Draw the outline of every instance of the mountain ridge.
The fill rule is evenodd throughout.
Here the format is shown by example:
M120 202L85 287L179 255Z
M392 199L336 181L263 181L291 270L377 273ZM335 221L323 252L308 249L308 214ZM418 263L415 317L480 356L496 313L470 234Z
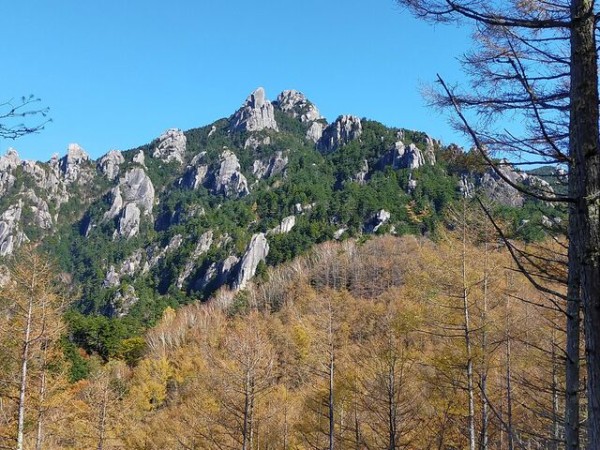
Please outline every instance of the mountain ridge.
M443 223L444 210L463 196L472 196L478 188L504 208L503 214L520 234L530 238L560 229L561 213L551 206L528 201L482 164L476 153L444 145L421 132L389 127L368 119L342 114L329 124L320 114L316 106L297 90L284 91L271 103L261 87L254 91L231 116L191 130L169 129L151 142L127 151L112 150L93 161L78 144L70 144L64 157L53 156L47 163L22 161L14 150L0 157L0 256L9 256L25 241L37 241L55 256L62 271L71 275L77 291L75 309L81 313L129 320L131 329L152 325L165 307L206 299L219 288L231 289L232 295L245 287L256 274L264 273L264 265L277 265L306 251L319 242L373 234L431 234ZM508 165L502 169L514 181L539 189L552 189L546 180L517 171Z

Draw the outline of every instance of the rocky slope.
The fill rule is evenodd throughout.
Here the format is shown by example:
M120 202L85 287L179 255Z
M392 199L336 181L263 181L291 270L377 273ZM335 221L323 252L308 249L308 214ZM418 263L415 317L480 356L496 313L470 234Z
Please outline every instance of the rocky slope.
M385 127L380 123L344 114L328 124L314 104L298 91L284 91L272 102L261 87L252 93L232 116L191 131L169 129L151 143L126 151L112 150L94 162L78 144L70 144L64 157L53 156L48 162L22 161L13 148L0 158L0 256L12 255L23 242L39 241L56 257L63 272L71 274L78 291L77 307L80 311L116 317L131 316L142 322L152 321L166 305L206 298L222 285L236 291L245 288L263 265L280 263L310 248L314 243L371 233L432 233L443 219L442 210L458 198L482 191L495 202L520 210L514 213L515 228L522 226L525 199L490 170L461 163L464 152L452 146L447 147L420 132ZM517 171L508 165L502 169L515 182L552 192L546 180ZM555 227L560 223L560 213L546 205L537 205L539 218L526 226Z

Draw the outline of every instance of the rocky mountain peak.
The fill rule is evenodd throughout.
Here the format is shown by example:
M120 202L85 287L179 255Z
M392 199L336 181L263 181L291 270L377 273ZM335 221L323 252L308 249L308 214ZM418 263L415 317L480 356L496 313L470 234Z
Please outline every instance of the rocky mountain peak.
M114 180L118 176L121 164L125 163L125 160L122 154L119 150L111 150L106 154L99 159L98 166L99 170L110 180Z
M4 156L0 156L0 172L5 172L3 171L11 170L19 166L21 162L20 158L17 151L13 147L9 148Z
M90 158L86 151L76 143L71 143L68 147L66 155L58 161L58 166L66 184L69 184L79 180L84 172L84 163L89 162ZM83 181L88 179L87 175Z
M335 122L334 122L324 129L321 137L317 143L317 149L324 153L329 153L335 151L340 147L360 137L362 133L362 124L360 118L350 115L342 115L337 118Z
M230 126L233 131L260 131L266 129L272 129L278 132L278 126L275 117L273 104L267 100L264 88L259 87L248 97L242 106L232 117L230 121Z
M283 112L294 118L298 118L302 122L312 122L321 119L321 116L316 106L308 100L304 94L295 90L286 90L278 95L275 105Z
M158 137L152 155L154 158L158 158L166 162L176 161L181 164L183 164L186 150L187 139L182 130L174 128L166 130L162 135Z

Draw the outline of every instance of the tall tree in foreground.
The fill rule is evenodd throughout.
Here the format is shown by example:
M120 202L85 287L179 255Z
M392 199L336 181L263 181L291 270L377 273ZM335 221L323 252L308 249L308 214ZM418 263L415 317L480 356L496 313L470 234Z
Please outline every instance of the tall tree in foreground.
M443 104L454 109L459 127L469 135L475 146L493 167L498 176L514 187L536 198L553 202L561 201L569 205L569 294L569 301L576 302L580 293L583 305L587 364L588 436L590 448L600 448L600 151L596 28L599 14L594 0L523 1L495 0L398 0L399 4L407 6L419 16L440 22L461 20L474 23L481 51L471 61L467 69L476 87L467 95L458 94L441 79ZM533 189L515 184L490 157L486 149L529 153L539 157L537 162L559 163L567 166L569 175L568 196L556 196L543 187ZM524 125L524 132L505 131L506 119L515 119L516 114ZM578 437L567 430L567 448L579 448ZM485 120L475 123L469 111L476 113ZM568 405L576 406L572 394ZM567 411L567 416L572 417L574 411ZM572 333L575 326L566 326Z
M56 289L54 268L45 257L41 255L32 247L25 247L9 263L7 281L0 289L0 329L2 345L6 351L4 355L8 363L0 369L0 378L3 390L2 396L14 401L14 419L9 420L10 440L14 441L16 450L24 449L26 427L35 423L36 435L36 448L43 448L43 435L44 403L47 392L48 355L52 347L58 340L62 331L61 320L61 309L63 302ZM37 408L31 407L32 395L36 393Z

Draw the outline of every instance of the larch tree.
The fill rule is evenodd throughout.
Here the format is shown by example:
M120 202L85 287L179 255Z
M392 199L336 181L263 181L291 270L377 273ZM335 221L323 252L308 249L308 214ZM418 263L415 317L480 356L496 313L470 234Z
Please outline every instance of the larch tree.
M48 361L52 347L58 340L63 329L61 315L64 300L58 294L55 269L46 257L37 252L31 245L21 248L18 254L9 261L7 283L0 288L0 307L2 318L0 325L0 331L3 347L8 350L3 356L10 362L0 370L1 384L5 390L3 394L14 406L14 419L9 420L11 430L7 439L14 442L14 448L20 450L24 448L26 434L34 423L36 448L43 448L44 424L44 403L47 395ZM31 405L35 397L38 405Z
M532 197L551 202L564 202L569 208L568 236L569 240L569 320L578 321L577 302L581 296L583 306L586 356L587 361L588 439L590 448L600 448L600 153L598 79L596 33L599 14L595 0L522 1L498 0L397 0L419 16L440 22L457 21L471 22L477 30L479 49L474 58L466 59L466 68L474 84L469 93L461 94L439 77L441 87L440 104L454 110L458 125L472 140L474 145L504 181ZM540 187L533 189L515 184L491 158L487 150L497 150L519 154L523 152L539 157L535 162L563 164L568 170L568 194L558 195ZM580 444L575 420L576 397L572 391L577 385L570 375L567 391L568 401L566 443L568 448L578 448ZM577 323L568 323L567 328L570 332L568 349L576 349ZM519 120L517 131L504 129L516 116ZM533 162L530 155L524 162Z

